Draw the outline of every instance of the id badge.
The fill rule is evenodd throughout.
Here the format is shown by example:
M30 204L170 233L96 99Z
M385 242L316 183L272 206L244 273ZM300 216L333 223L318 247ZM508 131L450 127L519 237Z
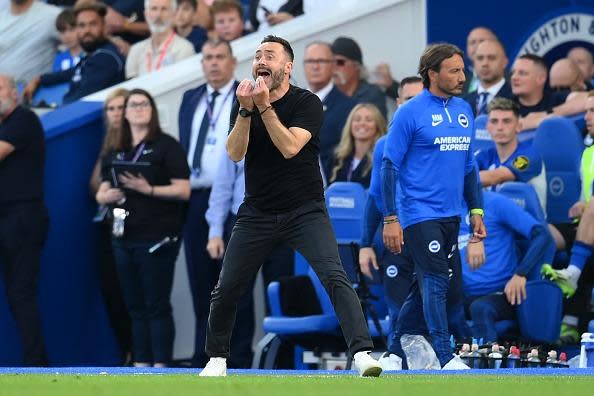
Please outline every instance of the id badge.
M113 214L112 235L117 238L122 238L124 234L125 224L125 219L130 213L124 209L120 208L114 208L112 212Z

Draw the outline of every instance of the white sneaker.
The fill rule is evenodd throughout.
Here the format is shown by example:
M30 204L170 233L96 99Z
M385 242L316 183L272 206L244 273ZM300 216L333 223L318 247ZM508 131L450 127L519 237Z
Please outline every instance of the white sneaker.
M455 356L441 369L444 370L466 370L471 368L465 364L460 358L459 356Z
M227 375L227 367L225 358L217 357L212 357L202 371L200 372L199 376L206 377L219 377Z
M399 356L390 353L386 351L382 354L378 360L384 372L385 371L398 371L402 370L402 360Z
M382 371L382 367L377 360L376 360L369 355L369 351L363 351L355 353L354 358L354 363L355 367L358 371L361 377L378 377Z

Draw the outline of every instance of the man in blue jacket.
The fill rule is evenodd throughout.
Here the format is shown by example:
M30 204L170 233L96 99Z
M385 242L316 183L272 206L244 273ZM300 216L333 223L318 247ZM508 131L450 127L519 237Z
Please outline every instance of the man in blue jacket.
M77 36L84 51L84 54L78 64L73 68L63 71L41 75L32 79L23 91L24 98L30 102L36 90L41 87L69 82L70 86L62 101L65 105L86 96L124 81L124 68L125 62L124 58L117 49L107 38L105 34L105 17L107 9L103 2L83 2L76 6L74 10L76 17L76 28Z
M474 239L486 238L486 230L483 223L482 196L477 183L478 178L470 145L473 123L472 111L467 102L455 96L461 94L465 82L463 52L451 44L436 44L427 47L420 60L419 71L425 88L422 93L412 99L396 113L389 130L384 152L382 171L382 194L384 202L384 244L391 252L403 254L413 262L416 279L400 312L397 324L396 334L425 334L425 329L443 369L457 369L466 366L453 358L450 346L446 304L451 270L460 264L456 249L463 198L469 205ZM400 202L398 212L395 203L397 185Z
M484 221L489 230L489 237L484 242L484 253L482 261L469 262L464 254L469 246L470 236L466 228L461 230L458 243L461 254L465 300L471 314L473 335L477 339L481 338L487 343L498 341L494 322L501 320L515 320L515 306L520 305L526 298L526 281L529 274L538 264L542 264L547 244L553 242L544 224L540 223L513 201L502 195L491 192L484 192L484 207L488 214ZM514 248L519 237L528 240L528 245L520 260ZM466 208L461 212L465 218Z

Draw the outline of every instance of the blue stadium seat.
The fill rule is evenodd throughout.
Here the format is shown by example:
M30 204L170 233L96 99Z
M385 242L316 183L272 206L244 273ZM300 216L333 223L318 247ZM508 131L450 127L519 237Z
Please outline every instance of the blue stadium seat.
M252 364L252 368L273 368L283 338L298 336L315 336L326 335L338 339L341 335L339 324L330 300L319 279L313 270L309 268L307 274L311 281L322 310L320 314L302 316L300 317L288 316L282 311L280 287L280 282L272 282L268 285L267 294L271 312L263 321L263 329L266 334L258 343L256 347Z
M474 124L475 130L474 129L473 143L472 147L474 152L486 150L490 148L494 147L494 143L486 127L487 126L488 116L484 114L475 118Z
M534 342L543 342L554 343L559 339L562 316L563 304L563 295L561 289L553 283L547 280L527 282L526 286L527 298L523 303L518 306L516 311L522 337Z
M545 164L547 183L547 220L552 224L569 223L568 210L579 198L580 190L579 165L581 156L584 146L580 131L571 120L561 117L555 117L542 122L538 129L534 138L534 145L541 155Z
M361 184L353 182L335 182L328 187L325 193L325 198L327 210L337 238L360 243L362 234L364 210L367 197L367 193Z
M579 131L583 131L586 127L586 123L584 117L585 113L580 113L578 114L565 117L573 122L574 122Z
M70 85L69 83L60 84L44 87L40 87L35 93L32 100L32 107L57 107L62 105L64 95L68 92Z

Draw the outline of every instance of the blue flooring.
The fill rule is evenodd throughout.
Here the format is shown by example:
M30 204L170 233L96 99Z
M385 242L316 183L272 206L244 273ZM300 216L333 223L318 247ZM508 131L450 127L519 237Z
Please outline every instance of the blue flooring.
M0 367L0 375L11 374L35 374L58 375L177 375L181 374L190 375L197 375L201 369L177 368L144 368L122 367L60 367L44 368ZM448 371L430 370L385 372L385 375L492 375L504 376L513 375L529 376L533 375L542 376L594 376L594 368L572 369L528 368L518 369L496 369ZM303 376L356 375L356 371L324 370L237 370L230 369L227 374L232 375Z

